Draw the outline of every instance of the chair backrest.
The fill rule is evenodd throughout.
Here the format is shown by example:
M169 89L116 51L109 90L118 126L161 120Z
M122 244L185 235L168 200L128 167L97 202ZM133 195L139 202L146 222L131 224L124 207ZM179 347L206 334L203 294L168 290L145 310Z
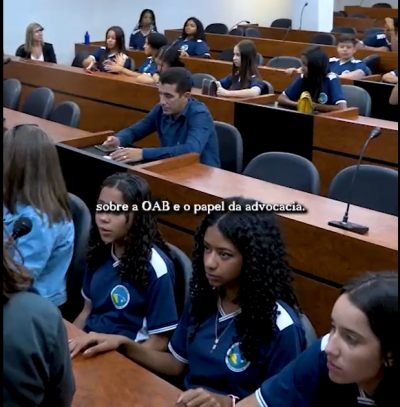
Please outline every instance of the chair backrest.
M305 332L306 344L307 347L311 346L317 339L317 335L313 326L311 322L305 314L300 314L300 321L302 325Z
M209 74L205 73L194 73L196 74L192 74L193 82L193 87L201 89L202 88L203 80L206 79L212 80L216 80L216 78Z
M377 3L371 6L374 8L392 8L392 5L388 3Z
M218 56L218 60L225 61L227 61L232 62L234 53L233 48L228 48L220 52Z
M385 31L385 28L379 27L370 27L365 30L363 34L367 37L382 33L386 32Z
M263 57L260 53L257 53L256 56L256 65L261 66L263 65L264 58Z
M233 29L227 34L231 35L236 36L243 36L244 34L244 30L242 28L238 27Z
M357 30L353 27L345 26L336 26L332 28L331 32L334 33L351 34L357 34Z
M335 13L334 11L334 16L343 17L347 17L347 13L344 11L336 11Z
M366 67L366 75L368 76L372 75L372 73L371 69L367 66Z
M67 275L67 302L63 307L63 317L71 321L76 318L77 315L81 312L83 305L83 300L81 294L81 292L86 265L86 258L92 221L91 215L89 210L85 203L77 196L69 193L69 196L72 210L72 214L75 231L74 248L73 255Z
M240 132L233 125L222 122L214 121L219 145L219 152L221 164L221 168L225 170L237 173L241 173L243 165L243 141Z
M205 29L205 33L218 34L223 34L221 35L227 34L229 29L228 28L225 24L221 23L215 23L208 25Z
M264 87L262 94L264 95L271 94L275 94L274 89L271 83L263 79Z
M359 110L359 116L371 117L372 100L368 92L364 89L353 85L342 85L343 93L347 103L347 107L357 107Z
M250 161L243 173L243 175L262 180L279 185L314 194L319 194L320 190L320 179L319 174L313 163L305 158L294 154L282 152L269 152L261 154Z
M74 102L69 101L65 101L60 104L53 110L48 119L48 120L62 124L70 127L77 128L79 124L80 116L80 109L78 105Z
M363 61L371 71L373 75L374 74L377 73L379 69L380 61L380 55L376 54L372 54L363 59Z
M16 110L18 107L21 93L22 89L22 86L19 80L15 79L8 79L3 82L3 107L10 109Z
M168 246L176 260L179 264L183 273L184 291L183 296L184 294L183 301L184 304L189 300L190 296L189 284L192 276L192 263L188 256L181 250L177 247L169 243L167 243Z
M365 14L359 13L351 13L346 17L353 18L369 18L369 16Z
M29 93L22 107L21 111L27 114L45 119L47 119L49 115L53 109L54 105L54 94L52 90L46 87L41 87L33 90Z
M327 197L333 199L344 202L350 202L352 204L396 216L398 216L398 173L396 170L374 165L361 165L354 185L350 192L350 188L354 174L357 169L357 166L348 167L339 172L332 181L327 192Z
M282 18L281 19L277 19L272 22L271 27L274 28L288 28L292 26L292 19Z
M267 66L273 68L283 69L294 68L300 68L302 65L301 59L296 57L288 56L277 56L268 61Z
M261 37L259 30L253 27L248 27L247 29L246 27L244 34L246 37L259 38Z
M311 43L315 44L324 45L335 45L336 43L336 38L332 34L326 33L316 34L311 40Z
M77 67L82 68L83 64L83 62L89 55L90 54L86 51L81 51L77 53L73 60L73 61L71 65L73 67Z

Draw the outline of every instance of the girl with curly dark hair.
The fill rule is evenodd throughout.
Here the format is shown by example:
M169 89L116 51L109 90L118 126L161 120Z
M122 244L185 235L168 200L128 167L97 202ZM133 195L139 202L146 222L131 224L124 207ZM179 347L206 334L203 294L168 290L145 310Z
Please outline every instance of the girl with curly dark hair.
M270 213L245 211L246 205L252 205L256 201L240 198L232 198L223 202L227 211L210 213L200 224L195 235L195 247L193 257L193 274L190 285L191 297L169 345L170 353L149 351L143 351L134 343L122 337L92 336L91 344L98 345L87 350L87 356L121 347L128 357L149 369L164 375L179 376L186 374L184 384L186 392L181 395L178 403L195 407L213 405L232 406L232 395L242 398L252 393L265 379L273 376L298 355L305 347L304 332L299 319L297 300L292 287L291 273L286 258L285 247L274 215ZM234 202L238 211L229 211L228 206Z
M398 386L399 380L399 365L398 355L400 339L398 325L398 271L366 273L349 282L343 289L333 308L331 316L332 326L330 333L314 343L300 356L277 375L263 383L256 393L239 403L240 407L353 407L371 406L380 407L394 406L399 404Z
M175 267L168 248L158 230L156 217L153 212L141 210L143 203L152 201L148 184L141 178L129 173L117 173L108 177L101 187L96 209L95 224L91 232L90 246L87 258L88 267L84 279L82 294L85 300L84 308L73 324L88 332L123 335L144 346L159 350L165 350L168 343L169 333L177 327L178 316L174 293L175 281ZM131 209L136 205L139 210L122 210L111 212L105 210L110 204L123 205ZM75 351L80 351L79 346L75 346Z

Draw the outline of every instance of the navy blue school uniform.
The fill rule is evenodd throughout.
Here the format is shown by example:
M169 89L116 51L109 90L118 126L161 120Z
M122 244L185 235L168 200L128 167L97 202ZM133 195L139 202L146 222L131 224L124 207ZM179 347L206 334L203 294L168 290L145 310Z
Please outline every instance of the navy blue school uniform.
M341 103L346 103L345 97L344 97L340 81L336 74L330 72L326 77L322 84L321 92L317 99L317 104L328 105L337 105ZM295 79L291 84L283 93L285 95L292 101L297 102L299 99L303 91L303 87L304 75L302 75Z
M232 78L232 74L231 74L226 77L220 80L220 83L223 88L229 90L240 90L240 81L236 82L232 88L232 82L233 82ZM264 85L263 81L259 79L255 74L251 79L249 85L247 89L251 89L254 87L259 87L261 91L263 90L264 86Z
M186 389L204 388L211 392L228 395L232 394L242 399L254 392L261 384L265 380L281 371L283 367L296 358L305 347L305 340L304 331L295 312L284 303L278 303L278 315L276 323L277 327L275 337L272 342L261 347L261 354L258 360L250 363L242 357L239 346L240 340L236 335L235 318L241 311L239 310L230 314L224 313L219 300L217 313L213 314L201 324L192 342L188 341L191 329L189 304L183 314L168 346L171 353L177 360L188 365L189 371L185 379L184 384ZM213 350L213 346L216 338L215 331L217 316L219 345Z
M189 39L180 37L173 42L172 46L182 50L186 52L189 56L196 57L210 57L209 47L206 42L200 39Z
M119 276L118 268L120 263L111 250L110 255L102 266L93 273L86 271L84 279L82 293L85 300L91 302L92 310L86 321L85 332L93 332L123 335L137 342L147 340L149 336L174 330L177 326L178 318L174 295L175 273L172 261L158 247L153 247L148 270L148 284L144 287L137 287Z
M138 72L142 74L146 74L151 76L158 72L157 63L156 65L155 59L154 61L152 57L147 57L143 63L139 66L138 71Z
M330 71L338 75L350 73L355 71L360 70L365 74L363 75L368 75L368 70L366 64L362 61L354 58L350 60L345 62L341 62L340 58L333 57L329 59Z
M385 47L389 49L389 51L393 51L392 50L391 44L385 33L379 33L371 36L360 42L366 46L376 48Z
M101 47L97 49L90 56L98 63L103 53L107 51L105 47ZM132 69L132 62L130 58L125 54L123 54L124 60L125 60L124 64L124 68L128 69ZM115 60L115 54L110 54L106 56L105 60L111 60L111 61ZM97 66L97 67L100 71L105 72L107 72L104 67L103 65Z
M294 361L288 365L277 375L264 382L260 388L255 393L256 398L260 407L349 407L374 406L375 404L360 403L357 399L361 396L356 384L343 385L335 384L329 379L325 349L329 339L329 335L327 335L314 343Z
M151 33L156 32L158 32L152 28L148 34L144 35L140 29L139 29L130 34L129 47L130 48L137 50L144 50L144 47L147 36Z
M394 70L390 72L391 74L397 77L398 77L398 70Z

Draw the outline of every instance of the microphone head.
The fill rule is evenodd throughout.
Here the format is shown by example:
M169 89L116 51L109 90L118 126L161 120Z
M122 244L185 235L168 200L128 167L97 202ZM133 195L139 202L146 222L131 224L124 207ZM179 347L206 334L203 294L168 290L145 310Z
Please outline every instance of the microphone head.
M371 132L370 138L372 139L378 137L381 133L381 129L379 127L375 127L377 128L374 128Z
M15 240L19 238L28 234L32 229L32 223L30 219L25 217L19 217L21 218L17 219L14 225L12 234L12 238Z
M308 6L308 2L306 2L304 6L304 7Z

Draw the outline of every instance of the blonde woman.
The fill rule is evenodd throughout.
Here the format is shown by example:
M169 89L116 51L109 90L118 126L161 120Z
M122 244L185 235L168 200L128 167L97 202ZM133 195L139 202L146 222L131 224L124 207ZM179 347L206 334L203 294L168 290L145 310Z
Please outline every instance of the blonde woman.
M45 62L57 63L55 52L52 44L43 41L43 32L44 28L40 24L36 23L32 23L27 26L26 32L26 36L25 43L18 48L16 52L16 56L22 58Z

